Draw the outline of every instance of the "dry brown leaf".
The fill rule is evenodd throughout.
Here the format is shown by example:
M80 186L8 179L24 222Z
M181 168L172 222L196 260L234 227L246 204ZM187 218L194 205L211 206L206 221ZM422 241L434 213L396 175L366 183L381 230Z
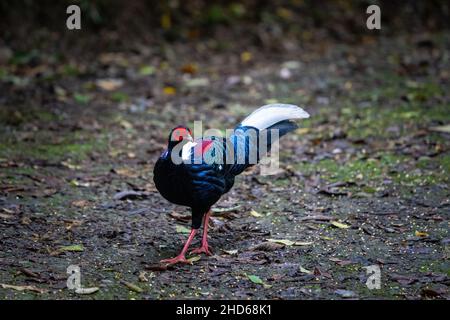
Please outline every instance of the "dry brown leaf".
M415 236L420 237L428 237L429 235L427 232L415 231Z
M198 69L197 65L190 63L182 66L181 71L184 73L192 74L196 73Z
M38 288L34 286L29 285L23 286L5 284L1 283L0 286L5 289L11 289L19 291L24 291L26 290L36 292L42 294L42 293L46 293L48 290L46 289Z
M140 282L147 282L149 281L147 277L146 276L147 272L145 271L140 271L138 278Z
M132 283L122 280L121 283L123 284L129 289L133 291L138 293L142 293L144 290L138 286Z
M133 178L139 177L138 176L139 174L135 172L134 172L128 168L117 168L119 169L114 169L114 172L122 176Z
M64 220L66 230L71 230L72 228L80 226L82 223L82 221L80 220L66 220L65 222Z
M15 217L12 215L4 214L0 213L0 219L11 219Z
M119 88L123 85L123 80L119 79L100 79L96 81L96 85L100 88L106 91L111 91L115 90Z
M72 202L72 204L73 206L83 208L87 206L89 202L86 200L76 200Z

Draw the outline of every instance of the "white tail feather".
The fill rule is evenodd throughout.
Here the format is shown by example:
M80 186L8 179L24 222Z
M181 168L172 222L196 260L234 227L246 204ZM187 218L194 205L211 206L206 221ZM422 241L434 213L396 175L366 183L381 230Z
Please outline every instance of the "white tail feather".
M298 119L309 118L309 114L301 108L297 106L288 104L269 104L259 108L253 112L240 123L244 126L251 126L261 130L269 127L281 121L286 120L293 120Z

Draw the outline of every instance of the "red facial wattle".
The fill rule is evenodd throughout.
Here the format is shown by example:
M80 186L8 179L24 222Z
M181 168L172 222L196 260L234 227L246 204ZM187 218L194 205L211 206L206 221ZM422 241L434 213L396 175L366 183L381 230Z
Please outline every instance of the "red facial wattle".
M178 128L173 131L171 139L173 141L178 141L178 142L182 141L185 137L189 137L191 136L191 132L184 128Z

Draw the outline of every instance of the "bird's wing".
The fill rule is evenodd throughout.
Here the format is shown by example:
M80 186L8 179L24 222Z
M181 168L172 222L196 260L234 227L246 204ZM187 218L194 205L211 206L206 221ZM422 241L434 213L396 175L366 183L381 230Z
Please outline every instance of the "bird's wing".
M185 165L185 168L188 174L190 182L189 185L190 192L194 201L192 205L194 207L207 209L220 199L219 198L225 193L226 187L226 182L223 176L211 165L203 163L204 164L193 164Z
M239 127L240 130L235 130L233 134L228 138L224 138L215 136L209 137L204 137L203 139L197 140L189 146L189 158L192 164L207 164L220 175L229 175L234 176L239 174L248 167L259 162L259 130L251 127Z
M211 166L216 170L220 171L224 162L225 151L226 149L225 143L225 139L218 137L206 137L186 144L183 148L183 159L185 163L194 164L207 164Z

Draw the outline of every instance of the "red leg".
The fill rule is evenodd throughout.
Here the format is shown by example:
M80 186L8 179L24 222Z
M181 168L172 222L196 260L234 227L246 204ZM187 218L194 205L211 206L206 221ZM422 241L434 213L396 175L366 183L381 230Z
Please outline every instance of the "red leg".
M171 265L171 264L182 263L189 263L187 259L186 260L185 255L197 231L197 229L191 229L191 231L187 240L180 254L174 258L161 260L160 263Z
M204 253L207 255L212 255L211 251L209 249L207 238L209 222L210 214L211 216L211 212L210 210L205 214L204 219L204 226L202 239L201 243L201 247L198 248L191 251L191 253Z

